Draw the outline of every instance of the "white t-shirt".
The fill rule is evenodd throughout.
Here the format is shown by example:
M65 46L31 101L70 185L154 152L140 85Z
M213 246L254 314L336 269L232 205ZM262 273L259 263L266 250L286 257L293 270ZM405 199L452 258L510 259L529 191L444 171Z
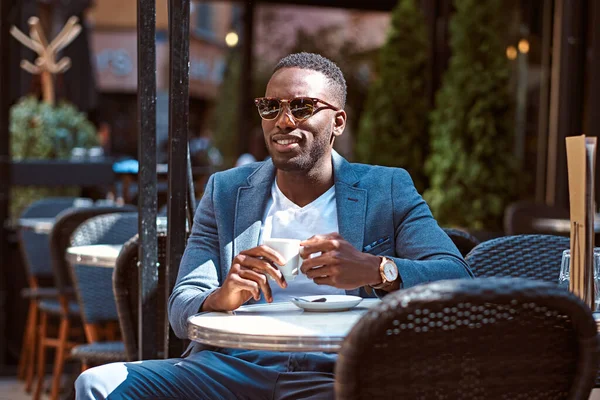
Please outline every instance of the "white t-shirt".
M300 207L287 198L280 190L275 179L272 186L271 197L266 206L261 228L260 244L267 238L283 238L305 240L316 234L324 234L339 231L338 224L335 193L335 185L318 198L304 207ZM292 297L311 295L340 294L345 294L345 290L326 285L318 285L301 272L294 280L288 282L288 288L282 289L273 281L269 281L272 291L274 302L285 301Z

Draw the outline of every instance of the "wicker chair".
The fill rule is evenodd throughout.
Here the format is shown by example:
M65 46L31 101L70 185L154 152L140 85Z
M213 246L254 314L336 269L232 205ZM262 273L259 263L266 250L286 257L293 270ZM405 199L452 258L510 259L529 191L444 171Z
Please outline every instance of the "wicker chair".
M336 366L335 390L338 399L442 399L570 399L577 400L588 399L593 386L598 362L598 342L595 322L588 307L572 294L548 283L523 279L489 278L487 279L443 281L421 285L388 295L361 318L344 341Z
M66 250L71 244L71 235L80 224L92 217L103 214L121 212L131 212L137 209L132 206L105 206L101 207L90 207L70 208L57 215L55 223L50 234L50 246L51 258L54 281L59 293L58 300L42 300L39 305L40 315L40 337L37 364L37 381L34 399L38 400L41 396L44 377L45 373L44 369L46 352L47 348L56 348L56 353L54 361L51 395L52 400L58 399L61 378L65 360L75 343L69 340L72 320L80 321L80 311L78 303L74 299L73 286L71 282L68 264L65 257ZM48 317L57 317L60 322L57 337L48 336Z
M33 381L35 361L35 352L37 348L37 334L36 330L38 322L39 306L40 299L57 299L59 290L52 286L47 285L53 281L52 268L50 258L49 239L47 234L36 232L32 230L19 229L18 235L21 252L26 269L28 282L28 287L22 291L21 295L30 301L26 326L24 334L18 368L18 379L26 379L26 391L30 393ZM20 218L55 218L60 212L73 206L83 199L71 197L45 198L33 203L21 214Z
M122 337L124 343L128 361L134 361L139 359L138 320L139 322L138 303L139 290L138 271L138 260L139 237L136 235L124 245L118 257L113 277L113 285ZM167 247L167 235L165 230L158 228L157 246L159 269L157 294L165 293L165 269L160 267L166 265ZM166 318L166 301L157 301L157 319L154 328L157 333L156 338L156 345L160 347L164 344L164 322ZM185 347L185 341L172 339L169 342L169 354L160 354L159 357L172 357L179 356Z
M467 255L474 247L480 243L480 241L469 233L465 231L459 229L451 228L442 228L447 235L448 235L460 252L463 257Z
M506 235L532 234L553 233L542 231L534 226L533 222L537 219L542 218L548 218L569 219L570 215L569 210L565 208L561 208L554 206L549 206L541 203L537 203L530 201L520 201L510 204L506 209L504 215L504 230Z
M503 237L483 242L474 248L465 258L476 277L518 277L544 281L558 284L562 252L570 247L569 238L550 235L517 235Z
M71 350L71 356L82 361L82 371L93 365L100 365L110 362L127 361L123 342L119 340L118 317L112 286L112 279L113 269L69 263L70 271L81 311L86 337L88 343L76 346ZM117 213L115 214L105 214L88 219L75 230L71 237L71 246L81 246L99 244L122 244L138 233L138 213Z
M136 361L139 359L138 354L138 346L137 331L139 314L138 311L138 297L139 293L137 284L138 278L138 268L137 264L139 247L139 238L136 236L125 243L117 259L113 276L113 289L122 337L124 344L126 356L128 361ZM160 260L161 249L158 249Z

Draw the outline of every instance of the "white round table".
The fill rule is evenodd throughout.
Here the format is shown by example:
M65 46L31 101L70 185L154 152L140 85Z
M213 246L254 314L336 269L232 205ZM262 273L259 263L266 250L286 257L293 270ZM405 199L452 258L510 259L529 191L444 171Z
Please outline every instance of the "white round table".
M232 312L207 312L194 315L188 319L188 338L201 343L218 347L260 350L302 352L313 351L338 352L346 336L358 320L366 313L369 308L379 303L380 299L364 299L359 305L349 310L336 312L307 312L288 302L243 306Z
M115 267L117 258L123 246L124 245L108 245L98 244L100 245L77 246L69 247L66 252L66 257L69 262L73 264L80 264L84 265L111 268Z
M571 229L571 221L567 219L553 218L540 218L532 221L533 227L539 230L547 232L562 233L569 233ZM595 233L600 233L600 219L596 218L594 222L594 227Z
M18 220L18 226L23 229L31 230L39 234L49 234L54 226L55 220L54 218L22 218Z

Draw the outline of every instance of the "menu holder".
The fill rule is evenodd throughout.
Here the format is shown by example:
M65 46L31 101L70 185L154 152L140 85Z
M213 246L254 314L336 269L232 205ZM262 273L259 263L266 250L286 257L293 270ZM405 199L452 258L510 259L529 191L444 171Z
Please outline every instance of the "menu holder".
M600 312L596 312L598 311L594 312L593 313L593 317L595 321L597 329L600 333Z
M580 298L593 310L595 309L593 266L595 205L594 198L594 176L596 157L596 137L580 136L566 137L569 189L571 230L570 235L570 243L571 257L569 290Z

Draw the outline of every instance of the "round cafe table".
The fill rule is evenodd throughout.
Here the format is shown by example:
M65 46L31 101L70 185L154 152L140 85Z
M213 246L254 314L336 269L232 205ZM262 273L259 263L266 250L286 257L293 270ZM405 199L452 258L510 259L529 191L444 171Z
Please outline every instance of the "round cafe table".
M563 234L569 234L571 227L571 221L567 219L553 218L537 218L532 221L532 226L538 230L548 232ZM594 227L595 233L600 233L600 218L596 217L594 223Z
M69 262L73 264L78 264L92 266L111 268L114 268L116 263L117 258L123 246L124 245L109 245L97 244L99 245L76 246L67 248L66 257Z
M97 244L95 245L77 246L69 247L66 251L66 259L73 264L111 268L115 267L118 256L123 246L122 244L115 245L101 244ZM157 225L159 229L166 228L167 222L166 217L157 217Z
M372 306L379 303L380 299L364 299L359 305L347 311L329 312L311 312L302 310L290 302L286 302L243 306L232 312L207 312L194 315L188 319L188 338L197 342L218 347L276 351L303 352L313 351L338 352L344 339L355 324Z

